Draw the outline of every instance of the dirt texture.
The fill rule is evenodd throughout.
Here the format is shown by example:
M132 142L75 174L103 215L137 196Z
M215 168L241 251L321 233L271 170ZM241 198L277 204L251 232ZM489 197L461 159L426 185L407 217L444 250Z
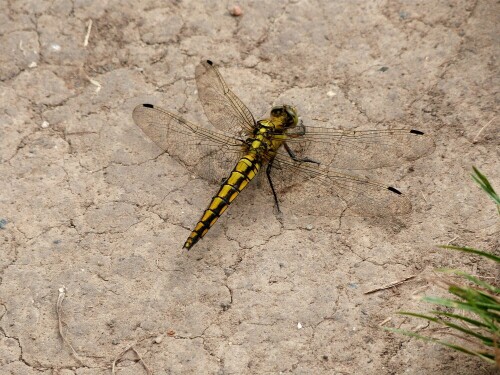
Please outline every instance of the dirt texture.
M436 267L454 267L488 277L499 275L490 263L438 249L436 245L450 243L499 252L499 222L494 206L470 179L471 165L477 166L500 189L498 95L499 3L493 0L353 1L241 1L239 17L230 3L216 1L0 0L0 374L159 374L495 374L495 370L479 360L443 348L382 330L380 324L434 334L433 328L395 314L398 310L426 311L432 308L415 297L442 293L429 279ZM193 122L207 124L196 94L194 67L206 57L218 63L229 86L259 118L275 104L295 104L305 123L348 129L417 128L435 137L435 152L412 163L365 174L396 186L411 198L414 210L410 216L382 221L363 218L330 218L321 214L329 207L318 207L314 218L286 213L283 223L273 213L272 198L248 189L191 252L182 251L181 246L217 188L192 176L181 164L157 148L131 120L134 106L147 101L180 113ZM413 276L401 285L369 294L364 292Z

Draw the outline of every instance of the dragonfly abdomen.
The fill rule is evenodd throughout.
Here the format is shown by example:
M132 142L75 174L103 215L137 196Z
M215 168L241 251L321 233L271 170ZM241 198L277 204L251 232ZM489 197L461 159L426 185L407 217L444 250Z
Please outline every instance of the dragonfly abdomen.
M217 194L213 197L210 204L195 227L186 241L183 247L189 249L201 239L215 223L233 201L255 176L259 170L261 165L260 157L257 152L251 151L240 159L228 178L221 187Z

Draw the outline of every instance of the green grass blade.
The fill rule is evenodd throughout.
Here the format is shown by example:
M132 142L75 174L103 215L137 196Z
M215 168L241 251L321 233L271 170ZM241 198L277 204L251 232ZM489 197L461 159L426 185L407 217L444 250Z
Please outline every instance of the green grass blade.
M423 336L413 332L389 327L384 327L385 330L392 332L397 333L416 338L429 342L437 343L437 344L448 347L461 352L479 357L487 362L491 364L495 364L495 359L494 355L486 352L478 352L444 341L439 340L431 337Z
M480 306L483 305L490 305L499 309L500 307L500 301L493 296L486 293L480 290L471 288L464 288L460 286L456 285L450 285L448 289L449 292L458 297L463 299L466 302Z
M443 325L479 339L489 346L495 346L495 339L496 335L494 332L490 332L493 338L485 337L485 336L465 328L449 322L443 320L437 315L444 315L452 317L456 317L460 318L465 321L462 316L438 311L432 311L431 313L435 314L437 317L416 313L400 311L398 314L402 315L415 317L430 321L440 325ZM485 327L486 331L489 327L481 322L470 319L469 318L469 322L479 323L480 325ZM460 337L465 340L465 337L459 336Z
M473 170L475 174L472 174L472 177L475 181L491 198L497 205L500 205L500 198L491 185L488 180L477 168L473 166Z
M437 304L447 307L457 308L465 310L476 313L482 312L486 310L496 310L500 311L500 305L492 303L476 302L472 303L464 302L456 300L440 298L441 297L424 296L422 300L430 303Z
M466 322L470 324L474 325L479 328L483 328L488 331L493 335L500 333L500 329L495 324L491 317L484 314L481 315L477 314L483 320L482 322L476 319L465 317L461 315L445 312L435 310L430 312L431 313L437 316L443 315L452 318Z
M500 288L496 288L496 287L486 282L482 281L482 280L463 271L455 269L443 269L438 269L439 273L440 272L458 275L481 287L491 292L496 294L500 294Z
M470 318L460 315L441 311L435 310L429 312L437 316L439 316L440 315L459 320L463 321L463 322L471 324L477 327L481 327L488 328L489 330L490 326L489 325L474 319Z
M463 333L469 336L474 337L482 341L485 345L489 346L493 346L493 340L490 338L480 334L469 329L465 328L453 323L445 321L439 318L434 317L427 315L415 313L407 312L398 312L398 314L416 317L420 318L437 323L438 324L446 326Z
M423 314L416 313L403 311L398 311L397 314L408 316L410 316L420 318L437 323L439 323L439 319L432 316L427 315Z
M492 327L496 331L498 330L493 321L498 321L500 317L494 310L490 311L480 308L480 306L472 305L471 304L459 301L430 296L422 297L422 300L431 303L447 307L455 308L470 312L475 314L481 317L485 323Z
M493 311L482 309L476 305L453 300L436 297L427 296L422 298L422 300L431 303L447 307L457 308L466 311L470 312L479 316L492 332L500 332L500 328L495 324L496 321L500 321L500 315Z
M459 312L451 312L434 310L427 313L397 312L400 314L426 320L442 327L446 327L445 335L452 336L469 343L475 347L479 345L483 351L478 351L432 337L423 336L414 332L399 329L384 327L385 330L402 334L442 345L467 354L477 356L490 363L500 367L500 325L500 289L497 284L493 285L471 274L455 269L442 269L438 271L449 273L457 277L442 280L449 294L448 298L425 296L422 300L435 305L460 310ZM486 177L474 166L472 178L490 197L496 204L499 215L500 213L500 198ZM500 256L473 248L448 245L438 247L476 255L500 263ZM468 316L459 315L466 312Z
M466 252L482 256L490 259L495 261L496 262L500 263L500 257L490 253L486 252L485 252L471 248L465 247L461 247L450 245L441 245L437 247L454 250Z
M424 296L423 298L422 296L422 301L428 302L434 304L440 305L446 307L457 308L472 312L476 312L478 308L474 308L474 307L460 301L455 300L451 299L438 297L428 296Z
M480 340L485 345L492 347L494 346L494 340L491 338L485 336L472 330L462 327L459 325L441 320L440 319L441 324L442 324L453 329L461 332L471 337L474 337Z

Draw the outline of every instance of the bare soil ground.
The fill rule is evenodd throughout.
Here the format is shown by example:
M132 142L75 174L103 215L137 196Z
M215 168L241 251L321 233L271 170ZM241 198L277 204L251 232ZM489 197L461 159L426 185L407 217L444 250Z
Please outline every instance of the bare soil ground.
M500 188L498 94L499 2L491 0L396 1L241 1L242 17L230 16L228 3L217 1L0 0L0 220L0 277L0 374L109 374L114 360L118 374L146 374L148 370L156 374L493 374L495 370L476 359L380 329L380 324L432 333L432 328L394 314L399 309L423 311L430 308L414 296L439 292L428 279L436 267L455 267L489 277L499 271L473 258L436 249L436 244L461 244L498 252L498 217L492 204L470 179L471 165L477 166ZM183 113L190 120L207 123L196 97L194 68L203 57L217 61L227 82L258 117L275 104L295 104L305 120L347 129L410 127L432 134L437 144L434 153L413 163L366 174L397 186L412 199L413 214L384 223L362 218L330 219L321 216L326 207L317 207L317 219L297 217L283 224L274 217L271 201L255 192L242 197L190 253L180 248L216 188L190 175L185 168L146 139L130 118L133 106L146 101ZM415 275L399 286L368 295L364 292Z

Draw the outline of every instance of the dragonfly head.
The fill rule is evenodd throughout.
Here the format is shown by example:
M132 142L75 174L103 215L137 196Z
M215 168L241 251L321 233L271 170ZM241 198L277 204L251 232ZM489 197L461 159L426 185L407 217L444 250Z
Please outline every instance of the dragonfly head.
M288 105L281 106L277 106L272 108L271 113L271 120L276 127L284 129L292 128L298 125L298 120L299 122L297 111L295 107Z

